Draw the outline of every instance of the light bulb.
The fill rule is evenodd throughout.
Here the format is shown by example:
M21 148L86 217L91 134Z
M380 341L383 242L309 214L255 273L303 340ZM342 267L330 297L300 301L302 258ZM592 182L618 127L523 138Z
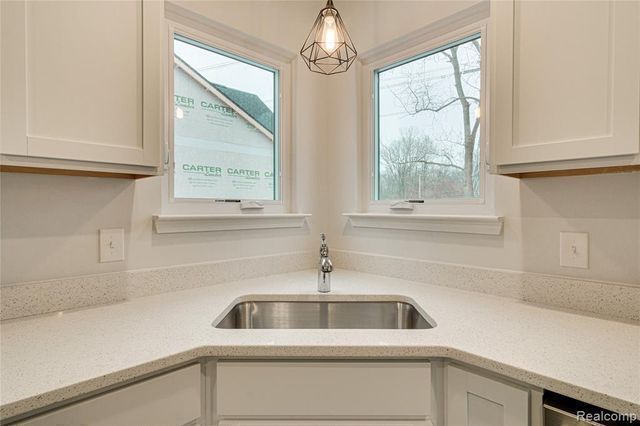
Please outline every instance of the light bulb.
M175 111L175 115L177 119L181 119L184 118L184 112L181 108L177 107Z
M477 107L475 110L475 116L476 118L480 118L481 114L481 110L480 107Z
M324 20L323 30L324 40L323 40L326 51L330 54L336 49L336 33L335 20L333 16L327 16Z

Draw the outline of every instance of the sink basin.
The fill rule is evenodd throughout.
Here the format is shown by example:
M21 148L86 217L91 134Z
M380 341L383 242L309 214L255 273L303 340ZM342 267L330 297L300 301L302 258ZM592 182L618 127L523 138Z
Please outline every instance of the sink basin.
M417 308L410 303L401 301L246 301L235 304L231 309L215 326L216 328L233 329L426 329L434 327Z

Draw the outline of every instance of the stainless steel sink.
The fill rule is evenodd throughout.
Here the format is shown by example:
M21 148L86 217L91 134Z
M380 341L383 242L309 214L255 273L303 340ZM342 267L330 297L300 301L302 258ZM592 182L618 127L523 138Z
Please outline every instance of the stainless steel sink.
M409 303L400 301L244 301L236 304L220 321L215 324L215 328L236 329L426 329L434 327L416 307Z

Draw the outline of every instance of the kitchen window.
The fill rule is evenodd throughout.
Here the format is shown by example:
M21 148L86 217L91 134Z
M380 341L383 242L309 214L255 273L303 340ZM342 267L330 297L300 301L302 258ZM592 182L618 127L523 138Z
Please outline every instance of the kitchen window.
M364 59L363 72L364 90L368 90L364 135L365 151L370 154L365 168L369 184L362 199L369 200L365 210L375 212L387 211L399 202L419 212L440 214L491 213L492 206L487 206L487 200L492 199L491 188L485 165L485 145L486 123L484 111L485 101L485 63L484 28L480 25L407 47L403 46L382 58Z
M269 48L261 45L252 46L251 41L246 40L240 45L236 44L232 35L208 34L177 24L170 27L169 54L168 120L167 177L164 183L166 196L163 202L163 213L176 214L240 213L243 206L250 202L253 208L257 206L265 213L288 213L290 209L288 148L290 131L290 59L269 54Z
M279 75L278 70L182 36L175 34L173 61L174 112L173 141L173 198L224 200L245 199L274 201L279 199L279 168L277 160L279 151L278 112L279 106L277 100Z

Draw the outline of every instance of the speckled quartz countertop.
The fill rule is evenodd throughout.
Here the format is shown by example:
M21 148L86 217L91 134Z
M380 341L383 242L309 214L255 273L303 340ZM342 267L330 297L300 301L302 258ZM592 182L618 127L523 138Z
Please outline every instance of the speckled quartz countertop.
M315 271L290 273L135 299L122 303L5 322L0 327L0 417L6 418L202 357L270 357L413 358L444 357L477 366L541 388L546 388L614 411L640 413L640 326L535 306L510 299L349 271L337 270L333 276L333 292L327 296L315 292ZM302 298L347 298L398 295L412 299L438 324L435 328L424 330L226 330L212 328L212 322L238 298L247 295L296 295Z

